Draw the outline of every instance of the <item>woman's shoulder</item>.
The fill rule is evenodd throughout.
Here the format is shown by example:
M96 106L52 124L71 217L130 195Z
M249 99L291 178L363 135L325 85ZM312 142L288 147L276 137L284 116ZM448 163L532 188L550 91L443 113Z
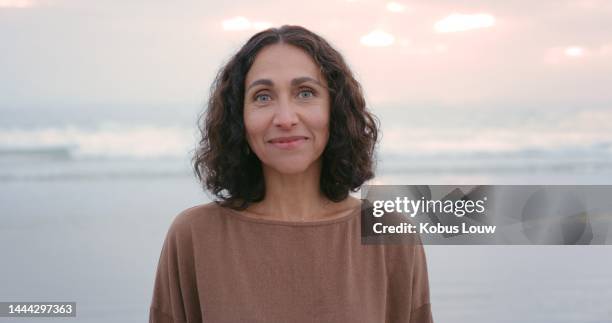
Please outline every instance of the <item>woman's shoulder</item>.
M183 210L178 213L175 217L175 221L183 222L194 221L194 220L213 216L217 214L221 211L222 207L215 202L209 202L190 207Z
M169 233L183 235L189 233L195 227L207 227L218 221L220 216L224 209L215 202L210 202L208 203L200 204L185 209L181 211L176 215L174 217L170 226Z

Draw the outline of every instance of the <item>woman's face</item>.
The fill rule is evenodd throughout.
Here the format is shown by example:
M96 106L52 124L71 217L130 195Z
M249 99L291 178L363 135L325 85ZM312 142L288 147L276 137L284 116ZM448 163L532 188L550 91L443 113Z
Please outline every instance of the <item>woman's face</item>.
M244 119L247 140L251 149L260 159L263 167L285 174L293 174L306 171L309 167L320 166L320 157L328 141L329 133L330 100L326 82L317 65L308 54L299 48L288 44L273 44L260 50L246 76L245 84Z

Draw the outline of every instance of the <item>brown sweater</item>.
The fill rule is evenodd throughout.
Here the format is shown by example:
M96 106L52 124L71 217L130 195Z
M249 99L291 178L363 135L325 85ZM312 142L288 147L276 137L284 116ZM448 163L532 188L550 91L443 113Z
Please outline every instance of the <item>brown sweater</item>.
M241 322L286 322L290 323L313 322L356 323L399 322L432 323L425 253L421 245L362 245L359 207L347 216L310 222L295 222L256 218L210 203L187 209L176 216L169 229L162 248L156 275L150 311L150 323Z

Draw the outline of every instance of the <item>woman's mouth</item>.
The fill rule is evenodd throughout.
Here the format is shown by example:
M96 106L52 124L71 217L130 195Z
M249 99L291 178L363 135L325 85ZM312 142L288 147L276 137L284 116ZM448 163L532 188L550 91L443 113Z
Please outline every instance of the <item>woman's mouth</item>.
M289 149L294 149L302 145L308 139L307 137L299 136L295 136L291 137L282 137L273 139L268 142L277 148L286 150Z

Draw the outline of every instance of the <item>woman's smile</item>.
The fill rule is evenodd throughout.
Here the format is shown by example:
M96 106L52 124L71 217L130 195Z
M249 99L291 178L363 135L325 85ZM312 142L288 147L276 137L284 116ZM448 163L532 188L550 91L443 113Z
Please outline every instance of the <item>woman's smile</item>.
M294 136L290 137L281 137L270 140L269 143L275 147L280 149L287 150L291 150L302 146L308 139L307 137L301 136Z

